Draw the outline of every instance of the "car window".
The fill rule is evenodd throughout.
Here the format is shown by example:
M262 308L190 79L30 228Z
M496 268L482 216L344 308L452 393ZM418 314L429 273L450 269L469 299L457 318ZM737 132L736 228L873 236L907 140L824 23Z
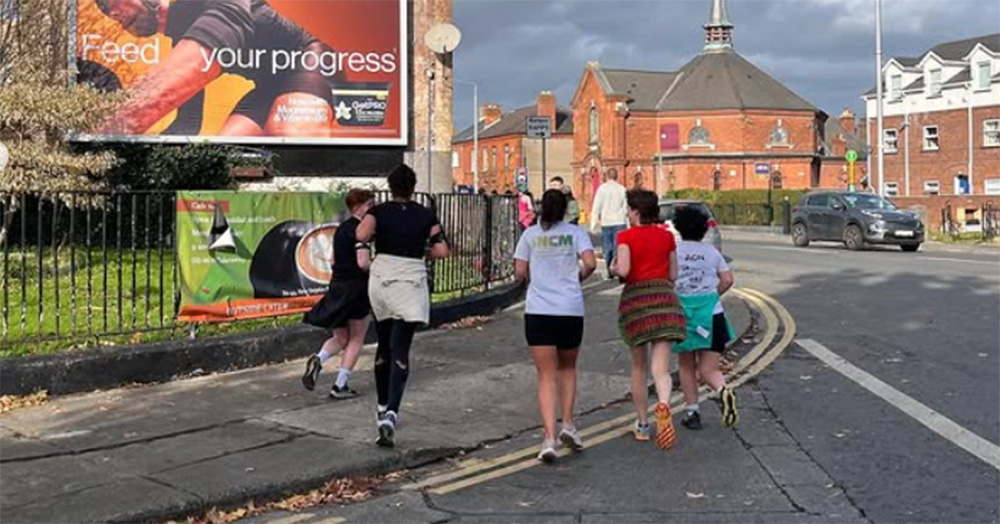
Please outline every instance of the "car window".
M871 194L852 193L841 196L847 203L847 205L853 208L864 209L893 210L897 208L895 205L877 195Z
M684 206L692 206L700 210L708 216L710 220L714 219L712 214L708 207L702 203L674 203L670 204L660 204L660 217L661 221L672 221L674 217L677 208Z
M839 196L835 195L829 195L829 208L834 209L839 205L847 208L844 202Z
M826 194L819 195L814 195L810 197L808 206L821 207L828 207L830 200L830 195Z

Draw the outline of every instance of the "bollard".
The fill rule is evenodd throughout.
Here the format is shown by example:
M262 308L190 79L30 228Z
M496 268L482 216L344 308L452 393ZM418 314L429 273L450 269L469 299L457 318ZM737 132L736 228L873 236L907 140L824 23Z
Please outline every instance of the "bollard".
M782 231L784 235L791 235L792 207L789 199L786 195L782 202Z

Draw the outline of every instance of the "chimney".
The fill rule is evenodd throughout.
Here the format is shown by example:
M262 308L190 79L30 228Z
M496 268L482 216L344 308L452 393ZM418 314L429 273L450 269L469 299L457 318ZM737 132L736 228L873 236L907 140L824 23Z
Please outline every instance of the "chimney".
M557 116L556 99L554 95L551 91L541 91L537 98L536 107L536 116L549 118L551 127L554 133L557 124Z
M846 130L849 134L854 135L856 134L856 120L855 115L849 108L845 108L839 118L840 125Z
M502 109L499 103L485 103L480 110L480 118L484 126L488 126L500 120L502 116Z

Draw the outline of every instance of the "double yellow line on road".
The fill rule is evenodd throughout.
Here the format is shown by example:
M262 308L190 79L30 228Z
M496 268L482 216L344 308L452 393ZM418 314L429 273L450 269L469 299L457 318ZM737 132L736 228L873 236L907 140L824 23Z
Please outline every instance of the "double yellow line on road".
M727 376L727 382L735 389L758 374L775 360L794 340L796 329L795 321L786 309L772 297L758 291L739 287L734 292L755 307L765 319L766 329L761 341L742 357ZM453 471L442 473L402 487L409 490L427 489L430 494L442 495L531 468L539 464L535 457L537 449L531 446L499 457L484 460L472 459L458 463ZM635 416L633 412L583 429L579 435L585 439L584 449L588 449L630 433ZM678 414L683 406L681 393L674 393L671 398L671 409ZM707 398L709 391L702 387L702 399ZM568 455L571 451L563 449L559 452L560 456ZM775 343L780 329L782 337Z

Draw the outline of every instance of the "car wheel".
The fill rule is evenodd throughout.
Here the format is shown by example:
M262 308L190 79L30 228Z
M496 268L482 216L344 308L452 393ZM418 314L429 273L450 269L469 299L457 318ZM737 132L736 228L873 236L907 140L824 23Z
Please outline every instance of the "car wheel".
M902 250L902 251L910 253L916 252L919 250L920 244L905 244L900 246Z
M863 233L857 225L852 224L845 229L844 238L844 242L848 250L855 251L864 249L865 243Z
M806 247L810 244L810 240L807 228L805 224L800 222L793 225L792 232L792 239L795 246L800 247Z

